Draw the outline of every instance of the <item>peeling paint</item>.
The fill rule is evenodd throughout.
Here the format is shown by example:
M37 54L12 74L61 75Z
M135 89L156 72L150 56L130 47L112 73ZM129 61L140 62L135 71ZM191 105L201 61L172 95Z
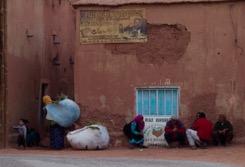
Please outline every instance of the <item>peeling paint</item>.
M112 54L131 54L136 55L137 59L139 63L148 64L155 64L160 65L166 62L172 64L177 63L181 58L184 54L187 48L190 41L190 36L191 34L184 25L179 24L171 25L164 24L160 25L152 25L148 24L148 40L146 43L126 44L106 44L107 49L111 50Z

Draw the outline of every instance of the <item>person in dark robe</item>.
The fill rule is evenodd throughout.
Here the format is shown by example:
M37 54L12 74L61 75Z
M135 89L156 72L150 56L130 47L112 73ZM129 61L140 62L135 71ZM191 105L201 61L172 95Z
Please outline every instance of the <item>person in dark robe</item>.
M217 122L215 123L213 131L213 141L216 146L220 144L224 146L228 143L232 143L231 142L233 138L233 127L231 123L227 120L225 115L221 114L220 114Z
M180 147L185 145L186 137L186 130L182 122L178 119L173 117L166 123L164 136L170 148L171 147L173 142L178 142L178 143Z

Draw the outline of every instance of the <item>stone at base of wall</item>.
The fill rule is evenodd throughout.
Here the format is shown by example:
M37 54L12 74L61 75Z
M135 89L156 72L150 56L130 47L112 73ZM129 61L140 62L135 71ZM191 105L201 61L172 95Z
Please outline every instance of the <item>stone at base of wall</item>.
M111 133L110 137L111 139L110 144L110 148L127 148L128 146L128 142L127 138L122 134L124 133L113 133L113 136ZM237 137L233 139L232 144L245 144L245 137ZM44 138L41 142L41 145L44 147L49 147L49 138L48 137ZM66 140L65 144L65 148L70 148L70 146L68 142ZM13 144L10 146L8 147L12 147L14 146Z
M128 146L128 141L127 139L122 132L114 132L110 133L110 147L124 147Z
M10 133L8 136L7 141L9 142L7 143L8 145L6 146L12 148L17 146L17 143L18 133Z
M245 144L245 137L235 137L232 142L232 143L237 144Z
M128 147L128 141L127 139L122 132L113 132L111 133L110 134L110 147L114 148L121 147ZM9 135L8 140L9 142L8 146L9 148L13 148L16 147L16 143L18 134L16 133L12 133L14 134ZM232 144L245 144L245 137L234 137ZM47 136L41 139L40 145L43 147L49 147L49 137ZM70 148L70 146L68 142L66 141L66 137L65 139L65 146L66 148Z

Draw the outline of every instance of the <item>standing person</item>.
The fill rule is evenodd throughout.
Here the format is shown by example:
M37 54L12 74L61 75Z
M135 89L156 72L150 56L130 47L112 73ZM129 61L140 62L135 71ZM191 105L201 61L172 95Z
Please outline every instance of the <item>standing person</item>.
M18 134L17 143L18 147L19 147L23 146L25 150L26 145L26 141L27 129L24 122L26 121L24 119L20 119L18 125L13 127L13 128L18 130Z
M185 144L186 134L186 130L183 124L179 119L172 117L166 124L165 129L165 133L164 135L167 142L170 148L171 146L172 148L172 143L176 141L178 142L179 146L183 146Z
M211 122L210 121L206 119L206 116L204 112L198 112L196 116L196 119L193 124L191 128L192 129L187 129L186 132L187 138L190 146L194 149L196 148L196 145L201 147L205 147L211 140L212 136L212 130L213 126Z
M134 119L134 120L124 126L124 131L125 135L129 138L129 142L133 147L146 148L143 144L144 142L144 136L143 131L145 126L144 117L141 115L137 115Z
M224 114L220 114L218 120L215 124L213 132L213 139L214 145L218 145L219 143L224 146L228 143L230 143L233 138L233 127L231 123L227 120L225 115Z
M63 149L64 147L65 130L64 127L62 127L55 122L54 121L50 121L49 131L50 135L49 138L50 136L50 147L53 149ZM43 103L46 105L52 104L53 102L50 96L45 95L43 98ZM45 106L44 111L45 109L45 113L47 113L47 110Z

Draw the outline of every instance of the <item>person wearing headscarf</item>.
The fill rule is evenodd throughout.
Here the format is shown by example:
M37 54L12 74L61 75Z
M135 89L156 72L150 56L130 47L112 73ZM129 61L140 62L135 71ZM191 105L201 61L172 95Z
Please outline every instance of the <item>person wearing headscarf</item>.
M220 114L217 122L215 123L213 133L213 139L214 145L218 145L220 144L224 146L228 143L230 143L233 138L233 127L231 123L227 120L225 115L224 114Z
M143 131L145 126L144 117L141 115L137 115L130 123L125 126L124 131L125 135L129 138L129 144L130 144L134 147L136 147L145 148L144 144L143 146L144 140L144 136Z
M172 143L176 141L178 142L179 146L181 146L185 145L186 138L186 134L185 132L186 130L182 122L178 119L174 117L172 117L166 124L165 128L165 132L164 135L167 142L170 148L171 146L172 148Z
M44 96L43 97L43 103L46 105L54 103L53 102L50 96L46 95Z
M211 121L210 121L206 118L206 114L203 112L198 112L196 115L196 119L193 124L191 128L186 130L186 135L190 146L194 149L198 146L202 148L205 148L211 141L212 137L212 133L213 125Z

